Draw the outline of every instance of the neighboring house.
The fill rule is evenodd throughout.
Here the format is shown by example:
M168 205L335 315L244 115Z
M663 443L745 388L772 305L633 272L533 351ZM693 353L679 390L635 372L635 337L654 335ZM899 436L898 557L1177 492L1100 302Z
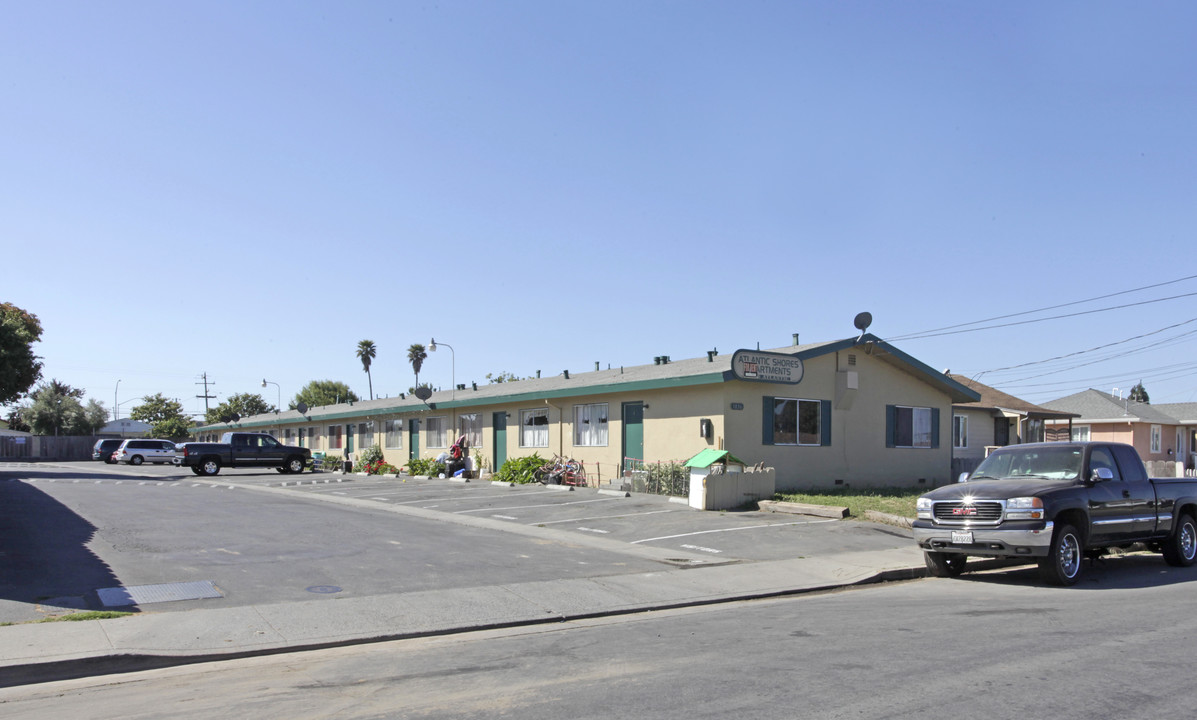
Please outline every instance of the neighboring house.
M1036 405L966 377L948 373L949 378L980 394L980 400L953 404L952 434L953 452L953 474L972 471L993 448L1016 444L1045 441L1046 421L1064 422L1078 416L1074 413L1055 410Z
M1180 460L1187 468L1192 468L1193 431L1197 424L1197 404L1187 403L1153 405L1134 401L1093 389L1045 403L1044 407L1054 410L1075 413L1079 416L1070 423L1048 422L1050 439L1098 440L1132 444L1155 475L1170 475L1161 464Z
M151 426L147 423L125 418L110 421L97 432L97 436L107 438L115 437L126 438L134 438L143 437L151 431Z
M674 361L663 355L650 364L557 375L482 386L472 384L435 392L426 402L404 396L261 415L191 429L192 436L209 440L232 428L270 432L282 441L340 457L378 444L388 462L400 468L411 458L435 457L464 435L471 450L496 469L509 458L538 454L546 459L558 454L584 462L590 478L605 483L622 477L626 469L656 462L683 461L706 449L728 450L746 461L777 468L777 490L836 486L937 485L951 481L951 415L953 404L978 400L980 395L869 333L850 339L766 350L752 367L743 355L735 367L731 355L712 352L703 357ZM793 374L783 383L776 373L782 367Z

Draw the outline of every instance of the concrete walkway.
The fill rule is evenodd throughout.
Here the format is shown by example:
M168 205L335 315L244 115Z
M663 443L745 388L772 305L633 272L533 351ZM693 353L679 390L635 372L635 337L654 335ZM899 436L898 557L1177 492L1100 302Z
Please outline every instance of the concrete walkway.
M921 553L912 543L905 548L707 567L669 568L647 573L357 597L326 597L309 601L163 613L145 612L117 619L26 624L0 628L0 687L251 656L515 626L538 624L811 592L885 580L921 577L925 571Z

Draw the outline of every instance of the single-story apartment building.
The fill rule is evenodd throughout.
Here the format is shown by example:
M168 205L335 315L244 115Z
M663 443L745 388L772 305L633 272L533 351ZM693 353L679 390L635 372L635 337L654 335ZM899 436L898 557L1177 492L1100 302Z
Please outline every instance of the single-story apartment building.
M387 461L399 468L411 458L436 457L464 435L472 455L481 456L485 467L499 468L507 459L536 453L547 459L556 454L583 462L592 482L610 483L635 463L684 461L704 449L728 450L748 463L776 468L778 490L835 486L941 485L951 481L951 419L953 403L977 401L981 395L869 333L856 338L766 350L746 350L675 361L663 355L650 364L554 375L480 386L473 383L435 392L424 401L410 395L273 413L192 429L194 437L210 441L231 428L270 432L283 441L339 457L369 446L380 445Z

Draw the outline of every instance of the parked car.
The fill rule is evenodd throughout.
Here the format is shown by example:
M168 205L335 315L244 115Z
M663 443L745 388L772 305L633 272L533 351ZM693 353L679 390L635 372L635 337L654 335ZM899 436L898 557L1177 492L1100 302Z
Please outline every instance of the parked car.
M225 432L220 443L185 443L180 445L182 456L177 464L186 465L197 475L216 475L222 467L274 467L283 473L302 473L311 461L311 449L283 445L269 434L257 433Z
M93 447L92 459L102 461L111 465L116 462L112 457L114 453L123 443L123 439L117 438L113 439L98 439Z
M177 454L176 445L173 441L158 439L129 439L124 441L113 454L113 461L124 464L139 465L145 462L159 464L172 463Z
M1137 451L1128 444L1098 442L1046 443L1012 445L995 451L960 483L939 488L917 499L917 518L912 528L915 541L923 549L930 574L940 577L956 576L965 570L967 556L1035 559L1045 579L1054 585L1072 585L1081 577L1084 557L1099 557L1110 549L1144 542L1150 550L1161 553L1168 564L1183 567L1197 563L1197 480L1186 478L1149 478Z

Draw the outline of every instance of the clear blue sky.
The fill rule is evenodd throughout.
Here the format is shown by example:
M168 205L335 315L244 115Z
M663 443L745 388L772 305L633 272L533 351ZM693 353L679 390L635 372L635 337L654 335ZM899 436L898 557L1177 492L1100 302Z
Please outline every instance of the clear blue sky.
M405 348L433 337L454 346L457 382L484 381L486 373L557 374L721 351L848 338L858 311L873 313L872 333L888 338L1076 301L1191 276L1197 215L1197 4L1189 2L441 2L13 2L0 9L0 236L4 245L0 297L40 316L45 377L68 382L111 407L118 379L120 402L159 391L201 412L199 375L206 371L220 400L239 391L288 400L310 379L340 379L365 397L368 382L353 351L361 338L375 341L374 393L394 395L414 384ZM1197 319L1197 295L1064 319L894 343L928 365L974 376L1039 403L1090 387L1125 390L1142 378L1154 402L1197 401L1197 321L1100 351L1018 371L993 370L1082 351ZM1004 323L1196 293L1197 278L1008 321ZM420 379L449 388L452 366L448 351L430 355Z

